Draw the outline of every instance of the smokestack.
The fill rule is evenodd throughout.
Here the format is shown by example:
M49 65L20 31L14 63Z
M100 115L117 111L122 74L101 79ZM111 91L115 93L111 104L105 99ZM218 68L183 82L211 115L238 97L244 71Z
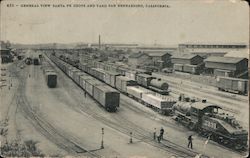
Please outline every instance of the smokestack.
M99 49L101 49L101 35L99 35Z

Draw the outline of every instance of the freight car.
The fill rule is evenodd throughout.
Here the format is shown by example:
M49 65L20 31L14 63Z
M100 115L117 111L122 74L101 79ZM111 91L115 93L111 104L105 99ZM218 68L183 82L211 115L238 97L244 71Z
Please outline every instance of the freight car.
M169 86L167 82L166 81L159 78L157 79L158 78L151 76L153 75L143 74L136 74L136 79L135 79L139 85L140 85L151 90L153 90L153 91L163 95L168 95L169 93L169 89L168 91Z
M106 110L111 112L116 111L119 106L120 93L112 88L107 86L106 84L90 76L89 74L85 73L78 69L68 64L63 61L52 55L50 55L49 58L66 74L76 83L86 92L97 101L100 105L106 109ZM95 72L96 75L96 71L90 71L90 69L84 69L89 66L81 64L80 64L79 63L79 68L82 69L88 70L88 72Z
M38 58L34 58L33 61L34 66L35 65L39 65L40 64L40 60Z
M55 88L57 85L57 74L54 70L54 69L48 62L44 61L42 64L43 73L45 77L45 81L46 81L48 87L51 88Z
M45 74L47 85L49 88L55 88L57 84L57 73L53 71L49 71L51 72L46 72Z
M174 119L178 122L184 125L190 129L196 131L202 135L206 137L210 137L210 139L215 141L228 147L232 148L236 150L243 150L247 149L248 132L242 128L233 116L230 116L223 111L219 106L205 102L178 102L173 106L175 117L174 115Z
M172 108L175 103L176 103L176 99L173 97L169 95L167 96L163 96L152 91L147 89L140 86L128 86L127 89L127 95L133 98L139 102L153 109L162 114L166 115L170 115L172 112Z
M120 96L119 92L118 92L114 89L106 85L98 85L93 87L93 95L94 99L98 101L106 110L112 112L117 110L117 107L119 107Z
M248 94L248 80L244 79L235 78L225 77L217 77L216 85L218 89L222 91L226 91L230 92L235 93L246 95Z
M149 87L150 89L163 95L168 95L169 93L169 89L168 91L169 86L167 82L159 78L157 79L152 79L150 82Z
M137 82L128 78L129 77L123 76L116 76L115 87L120 91L124 93L127 93L127 87L129 86L133 86L137 85Z

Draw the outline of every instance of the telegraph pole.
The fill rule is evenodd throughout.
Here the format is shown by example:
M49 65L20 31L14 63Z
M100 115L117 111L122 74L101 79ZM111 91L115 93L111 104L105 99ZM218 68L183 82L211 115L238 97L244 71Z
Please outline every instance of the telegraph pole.
M104 149L104 144L103 140L104 132L104 128L102 128L102 134L101 132L102 136L101 145L101 149Z

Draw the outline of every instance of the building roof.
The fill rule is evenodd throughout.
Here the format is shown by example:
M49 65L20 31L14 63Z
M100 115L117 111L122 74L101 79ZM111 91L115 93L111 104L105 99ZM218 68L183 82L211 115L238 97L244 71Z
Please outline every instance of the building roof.
M183 59L191 59L197 56L198 56L200 55L192 54L175 54L170 58L174 59L172 58Z
M167 55L165 54L172 55L168 52L164 51L165 52L159 51L143 51L146 53L150 56L162 56Z
M234 64L239 62L244 59L247 59L245 58L230 57L216 57L210 56L212 57L209 57L203 61L207 62L211 62L222 63L229 63Z
M202 43L200 42L185 42L187 43L182 43L178 45L242 45L247 46L247 44L245 43L240 43L234 42L236 43L230 43L216 42L217 43L211 42Z
M141 52L137 53L134 53L129 56L129 58L138 58L144 55L147 55L148 57L148 54Z

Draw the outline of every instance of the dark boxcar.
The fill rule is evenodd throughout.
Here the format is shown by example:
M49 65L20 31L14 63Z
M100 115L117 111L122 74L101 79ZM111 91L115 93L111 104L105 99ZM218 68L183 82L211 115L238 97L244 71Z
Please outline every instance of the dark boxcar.
M45 76L46 74L46 80L48 87L53 88L55 88L57 84L57 74L54 72L46 72Z
M116 111L119 106L120 97L120 93L114 89L108 86L104 85L100 85L98 86L94 86L94 91L93 95L94 99L100 103L107 111Z
M40 63L38 58L34 58L33 61L34 65L39 65Z

